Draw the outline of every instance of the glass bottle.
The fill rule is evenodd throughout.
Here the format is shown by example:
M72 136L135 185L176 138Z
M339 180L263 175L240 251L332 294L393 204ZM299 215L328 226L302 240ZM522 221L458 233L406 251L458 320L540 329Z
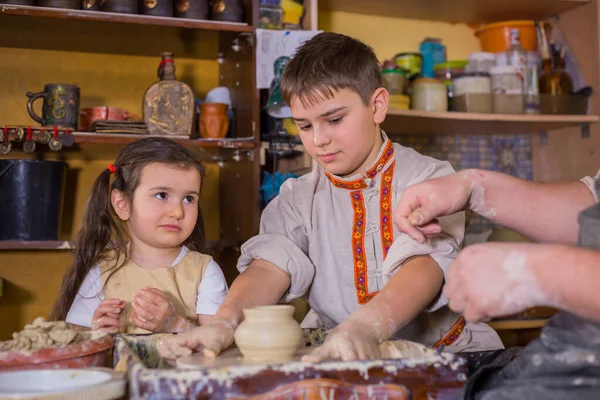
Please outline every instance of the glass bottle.
M177 80L175 73L174 55L170 52L163 52L157 73L160 80L151 85L147 90L144 96L143 109L144 120L151 135L171 135L188 136L192 133L192 129L195 109L194 104L195 100L193 90L186 84Z
M524 73L526 64L526 53L524 49L521 45L520 31L516 28L510 29L510 46L507 52L508 65L518 68L519 77L523 81L524 77Z

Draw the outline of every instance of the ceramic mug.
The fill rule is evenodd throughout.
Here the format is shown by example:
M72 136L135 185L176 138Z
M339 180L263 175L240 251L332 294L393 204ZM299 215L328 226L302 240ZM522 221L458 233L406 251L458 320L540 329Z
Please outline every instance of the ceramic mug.
M229 119L227 114L228 104L222 103L212 103L204 103L200 105L201 111L199 121L201 135L206 138L223 138L226 136L229 126Z
M43 92L34 93L28 92L26 94L29 99L27 103L27 109L30 117L43 126L55 126L76 129L78 120L80 97L80 89L77 85L61 84L46 84ZM39 98L43 98L42 116L38 116L33 109L33 102Z

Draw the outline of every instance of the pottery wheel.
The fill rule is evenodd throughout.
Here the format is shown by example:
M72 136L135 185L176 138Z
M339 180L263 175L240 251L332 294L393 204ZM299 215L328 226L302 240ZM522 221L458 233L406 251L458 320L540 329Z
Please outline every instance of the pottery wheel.
M297 362L301 361L302 356L306 355L313 351L317 346L311 347L301 347L291 359L283 360L256 360L244 358L240 351L237 347L230 348L221 353L217 358L210 358L206 357L201 353L197 353L177 359L176 364L177 368L225 368L235 366L280 364L290 362ZM427 358L435 355L435 350L418 343L404 340L394 340L392 341L384 341L380 346L382 357L384 359L417 358Z
M288 362L299 362L303 356L308 354L317 347L307 347L299 348L296 353L291 359L279 360L262 360L246 359L237 347L233 347L223 351L217 358L210 358L206 357L201 353L197 353L177 359L176 364L177 368L225 368L234 366L253 365L257 365L280 364Z

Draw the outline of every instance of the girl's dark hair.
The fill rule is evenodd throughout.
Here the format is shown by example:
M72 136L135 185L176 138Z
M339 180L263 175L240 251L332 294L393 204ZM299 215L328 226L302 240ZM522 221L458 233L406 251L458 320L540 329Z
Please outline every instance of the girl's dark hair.
M111 171L107 168L95 180L88 199L81 227L78 233L74 262L64 276L58 298L51 312L51 320L64 320L77 294L84 279L96 263L106 258L108 253L112 250L125 257L118 257L122 262L119 266L115 265L113 272L120 267L129 259L128 248L128 233L113 209L110 198L110 192L114 189L121 191L131 200L135 191L139 184L142 171L146 165L156 163L166 164L184 169L197 169L203 178L204 169L199 156L195 152L168 138L153 137L141 139L126 146L119 154L113 165L116 169L115 176L112 185L110 183ZM182 244L192 251L205 252L205 240L202 214L198 203L198 218L192 233Z

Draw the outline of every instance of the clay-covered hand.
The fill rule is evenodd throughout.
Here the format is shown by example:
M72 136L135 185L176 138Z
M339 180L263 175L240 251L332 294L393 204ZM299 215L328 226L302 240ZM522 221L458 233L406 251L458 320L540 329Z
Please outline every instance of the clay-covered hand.
M166 332L175 332L175 326L179 325L184 318L178 315L173 305L164 293L158 289L154 288L146 288L139 291L135 296L132 302L132 321L135 326L155 333Z
M203 352L204 356L214 358L224 349L231 345L234 339L234 335L235 325L227 321L221 320L217 320L205 325L200 326L183 333L176 335L170 335L161 339L159 343L159 353L163 358L173 359L191 354L195 350Z
M449 269L447 276L447 282L443 290L444 295L448 298L450 307L453 311L463 314L468 321L486 320L493 317L512 315L532 306L550 305L550 298L543 292L531 267L531 257L535 255L537 251L534 244L492 243L485 243L469 246L462 250Z
M102 301L95 311L92 318L91 329L94 330L99 330L111 334L115 334L119 333L121 324L120 323L120 315L125 306L125 302L119 299L112 298Z
M381 355L379 345L379 341L369 327L355 321L346 320L331 331L323 344L309 354L302 358L302 362L319 362L328 359L340 359L344 361L373 359L380 358Z
M475 171L464 171L453 174L421 182L406 188L402 194L394 215L394 221L400 230L422 244L427 236L431 236L441 233L441 228L436 219L437 217L448 216L464 209L468 206L477 211L478 204L472 204L472 199L479 201L480 194L484 190L478 183L473 180L471 175L478 173Z

